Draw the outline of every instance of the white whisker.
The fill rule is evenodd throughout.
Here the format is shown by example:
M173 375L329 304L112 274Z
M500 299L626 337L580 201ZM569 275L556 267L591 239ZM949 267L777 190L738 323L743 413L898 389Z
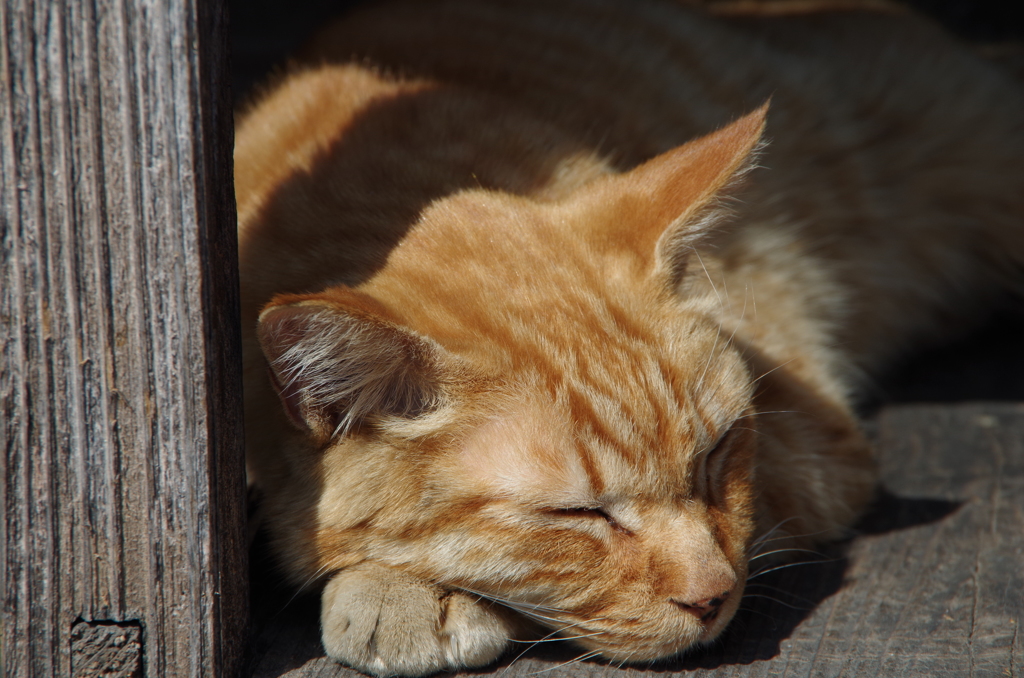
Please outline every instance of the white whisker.
M551 667L527 674L528 675L536 675L575 664L581 662L599 655L600 651L595 650L583 654L571 660Z
M779 414L789 414L793 413L798 414L805 414L804 412L795 410L785 410L781 411L756 411L738 416L735 421L746 418L762 416L762 415Z
M511 607L524 608L534 610L542 610L547 612L566 613L563 609L538 604L515 601L461 586L454 586L453 588Z
M815 550L798 548L784 548L757 554L757 555L750 557L748 562L752 562L757 559L781 553L792 552L806 553L815 555L824 558L827 556Z
M698 260L707 277L708 280L719 301L720 308L724 308L724 302L710 274L698 252L695 248L691 249Z
M719 325L717 329L716 336L704 367L694 389L695 392L700 392L703 387L705 378L712 362L713 362L715 355L715 349L717 348L718 342L721 336L721 326Z
M771 615L749 607L739 607L736 612L742 611L750 613L754 613L767 618L772 621L775 628L778 629L777 622L775 617Z
M796 594L780 587L758 582L747 582L746 588L755 587L769 589L796 599L803 601L812 606L816 605L816 602L808 598Z
M752 285L749 285L750 293L753 309L754 320L756 323L757 317L756 295Z
M785 534L770 538L764 538L776 530L779 526L777 526L753 542L751 560L754 558L767 543L785 539L802 539L812 537L826 533L831 529L825 529L810 533L792 534ZM794 520L795 516L786 520Z
M787 523L796 519L795 515L779 521L776 525L754 540L753 544L756 545L764 541L772 534L778 530Z
M510 642L519 643L527 643L531 646L544 643L568 641L597 636L607 633L603 631L597 631L592 633L575 636L567 636L551 637L562 630L557 630L538 640L525 640L511 639Z
M762 379L777 370L782 368L796 360L798 358L793 358L786 361L761 374L761 375L753 379L752 383L756 384Z
M801 607L786 603L785 602L774 597L762 594L756 594L748 593L743 596L745 598L764 598L775 602L784 606L795 610L806 611L811 608Z
M568 629L584 624L596 621L601 621L605 618L596 618L585 621L576 622L564 625L538 640L531 641L527 640L511 640L514 642L529 643L505 668L500 675L502 675L514 664L539 643L546 642L568 641L605 634L605 631L599 631L589 634L583 634L578 636L553 638L556 634L561 633Z
M802 565L809 565L835 562L835 559L825 559L827 560L806 561L802 561L778 566L755 572L748 576L747 580L749 581L757 577L779 570Z
M618 663L617 667L621 670L624 666L636 653L636 650L627 655L622 661Z

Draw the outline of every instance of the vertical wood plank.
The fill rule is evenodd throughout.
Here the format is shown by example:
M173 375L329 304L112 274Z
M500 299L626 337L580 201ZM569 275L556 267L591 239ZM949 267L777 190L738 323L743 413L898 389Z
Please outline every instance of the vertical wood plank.
M109 655L125 671L137 655L144 676L234 676L241 672L247 633L237 285L231 164L231 117L223 4L193 0L7 0L0 4L0 368L0 482L5 519L0 522L3 605L2 659L4 676L68 676L76 666L95 667L73 652L76 643L87 643L94 663ZM139 629L125 649L100 650L127 637L120 629Z

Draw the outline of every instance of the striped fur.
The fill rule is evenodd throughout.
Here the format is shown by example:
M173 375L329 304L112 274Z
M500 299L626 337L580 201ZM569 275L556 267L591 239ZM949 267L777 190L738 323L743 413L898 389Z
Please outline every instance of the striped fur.
M616 661L664 658L718 637L739 604L752 545L769 532L783 548L842 535L873 495L873 456L851 411L863 379L916 342L963 330L1013 279L1024 256L1023 95L1012 82L914 17L895 11L829 13L826 3L797 3L787 12L753 12L750 3L725 3L717 18L663 0L443 1L389 3L359 12L313 39L302 66L266 93L238 125L236 167L246 352L246 425L251 479L263 490L268 526L285 570L299 586L323 586L323 638L328 654L375 675L415 675L490 662L538 625Z

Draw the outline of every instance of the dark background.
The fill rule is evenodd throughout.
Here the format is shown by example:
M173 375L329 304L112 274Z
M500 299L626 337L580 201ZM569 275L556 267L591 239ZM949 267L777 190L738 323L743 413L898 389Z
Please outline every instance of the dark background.
M373 0L307 0L300 2L280 0L229 0L233 70L233 90L236 103L244 102L251 92L254 84L262 81L273 68L285 60L288 53L297 48L307 36L328 20L362 4L369 4ZM1020 3L1010 0L896 0L932 17L965 40L986 44L1024 41L1024 22L1019 17ZM702 0L693 0L693 4L701 4Z

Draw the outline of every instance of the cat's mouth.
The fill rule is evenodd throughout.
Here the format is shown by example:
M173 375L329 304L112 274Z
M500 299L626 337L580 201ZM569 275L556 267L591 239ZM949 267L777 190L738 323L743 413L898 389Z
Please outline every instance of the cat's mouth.
M675 610L648 613L618 620L607 619L605 623L573 624L569 636L575 637L576 643L610 661L629 664L667 659L677 656L696 646L708 644L713 641L724 631L738 607L738 600L729 599L698 616Z
M723 613L722 607L711 611L699 620L704 625L704 629L700 637L697 642L701 644L707 643L712 641L722 633L735 613L735 605L728 612Z

